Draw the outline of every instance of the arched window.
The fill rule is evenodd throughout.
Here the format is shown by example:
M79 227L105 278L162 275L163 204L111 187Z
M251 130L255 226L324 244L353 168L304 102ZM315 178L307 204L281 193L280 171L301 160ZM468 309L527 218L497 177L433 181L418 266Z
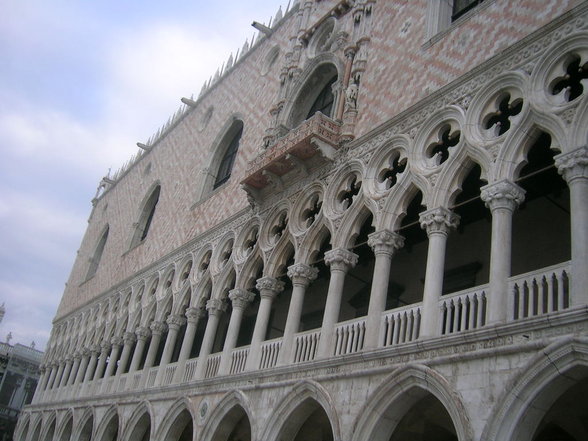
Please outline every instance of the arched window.
M86 281L87 280L94 276L98 268L104 249L108 237L109 231L109 226L107 226L102 234L93 254L92 258L90 259L90 263L86 277Z
M327 116L331 117L334 100L334 96L333 94L332 87L336 80L337 80L337 76L333 76L323 88L317 96L308 113L306 119L308 119L313 116L316 112L320 112Z
M152 192L147 201L144 205L137 223L135 232L131 246L135 246L144 240L147 236L153 219L160 194L161 187L158 185Z
M213 189L217 188L226 182L230 178L232 170L239 146L239 142L243 131L243 124L239 121L236 131L232 136L229 141L223 156L218 167L214 184Z

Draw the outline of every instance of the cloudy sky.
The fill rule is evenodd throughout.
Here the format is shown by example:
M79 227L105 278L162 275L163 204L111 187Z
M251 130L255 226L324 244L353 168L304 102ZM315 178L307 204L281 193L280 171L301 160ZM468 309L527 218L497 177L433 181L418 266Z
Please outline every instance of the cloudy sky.
M111 168L113 172L137 151L136 142L145 142L179 106L181 96L197 95L204 81L253 34L252 20L267 23L280 5L280 0L230 0L205 2L200 0L102 0L98 1L44 0L0 0L0 178L0 303L5 302L6 314L0 326L0 341L4 341L8 332L13 333L11 343L30 344L34 339L38 349L44 349L50 332L52 320L85 228L98 182Z

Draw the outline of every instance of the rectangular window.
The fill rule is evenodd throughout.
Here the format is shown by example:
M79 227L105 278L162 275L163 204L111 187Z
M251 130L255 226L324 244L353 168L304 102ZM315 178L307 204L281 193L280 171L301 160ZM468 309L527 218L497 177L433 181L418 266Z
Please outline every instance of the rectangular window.
M473 8L485 0L454 0L453 3L452 17L450 18L454 21Z

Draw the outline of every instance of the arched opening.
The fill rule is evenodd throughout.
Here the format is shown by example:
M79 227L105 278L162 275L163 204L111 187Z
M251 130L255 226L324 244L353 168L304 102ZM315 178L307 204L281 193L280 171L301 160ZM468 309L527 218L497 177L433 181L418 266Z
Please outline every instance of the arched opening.
M119 427L119 421L118 414L114 413L111 417L106 427L100 440L98 441L116 441L118 437Z
M235 286L235 274L234 270L231 270L231 275L226 279L227 283L220 298L225 300L226 304L226 311L221 314L218 325L213 347L211 353L216 353L223 350L230 320L232 312L232 305L229 297L229 293Z
M211 441L251 441L251 428L249 419L244 409L240 406L235 406L224 416L213 436Z
M53 437L55 434L55 418L54 418L49 427L49 429L45 435L45 441L53 441Z
M423 210L422 201L422 193L418 192L407 206L406 213L397 232L404 237L404 246L396 251L392 259L386 303L386 311L422 301L428 244L426 232L420 227L419 216Z
M87 280L94 276L97 271L108 237L109 231L109 226L107 225L99 240L92 257L90 260L88 271L86 275L86 280Z
M318 402L311 398L307 398L291 414L282 428L278 439L282 441L333 441L334 437L331 423L327 414L323 408Z
M129 440L138 441L149 441L150 439L151 422L149 414L146 412L141 415L141 416L136 423L131 433Z
M218 166L215 169L213 189L215 189L219 187L229 180L233 167L236 156L238 151L239 145L243 130L243 122L237 119L233 124L221 142L219 148L223 153L219 160Z
M60 436L59 441L70 441L72 437L73 417L71 416L70 415L62 431ZM53 441L53 435L51 435L51 436L46 438L47 441ZM48 431L48 436L49 436L49 432Z
M32 441L39 441L40 437L41 427L42 423L43 422L39 421L36 426L32 435L31 440Z
M204 315L198 320L189 358L197 358L200 352L208 321L208 315L204 307ZM204 290L202 299L199 302L200 305L205 305L208 300L210 299L212 287L210 283L208 283Z
M137 245L146 239L151 226L159 199L160 196L161 186L157 185L152 192L142 208L139 218L137 222L131 246L132 247Z
M346 276L343 297L339 317L339 321L344 321L359 317L367 316L374 268L375 258L373 251L367 242L369 234L373 233L375 230L373 226L373 216L370 211L365 218L358 232L353 245L350 250L359 256L356 266L348 271Z
M512 275L520 274L568 261L571 255L570 208L569 190L565 181L559 174L554 163L554 156L558 153L551 149L552 141L550 135L544 132L539 132L535 136L527 154L527 163L521 170L516 183L526 191L525 200L513 215Z
M26 421L23 425L24 426L22 430L21 429L20 439L24 441L26 441L29 429L30 421Z
M188 410L184 409L175 419L173 423L172 423L168 432L163 439L163 441L192 441L193 437L193 425L192 416Z
M316 112L320 112L331 118L336 104L336 97L333 92L333 86L338 78L337 68L332 63L324 63L317 67L310 77L303 86L294 102L290 118L289 123L292 128L297 126L305 120L313 116Z
M244 312L241 323L236 344L236 347L250 345L252 338L260 302L260 293L256 286L256 281L263 276L263 263L260 258L256 265L255 275L246 283L246 287L247 291L252 292L255 296L253 300L248 304Z
M82 427L82 429L79 436L78 441L90 441L92 437L93 429L93 417L90 415L86 420Z
M316 279L310 283L305 293L300 323L299 332L320 328L322 324L326 302L330 279L330 269L325 263L324 258L324 254L331 249L331 235L327 232L321 239L319 249L311 255L310 264L318 270L318 274Z
M579 441L588 439L588 407L584 404L588 391L588 377L584 379L564 390L562 394L554 401L545 414L534 433L531 441Z
M427 393L424 397L420 398L400 420L394 430L388 441L403 441L408 439L416 441L458 441L458 439L454 425L449 414L441 402L433 395Z
M292 282L287 273L288 267L294 264L294 246L289 242L287 251L284 254L284 258L282 263L278 268L276 278L284 284L284 290L273 300L268 326L265 337L266 340L282 337L284 334L284 329L287 318L288 311L292 293Z

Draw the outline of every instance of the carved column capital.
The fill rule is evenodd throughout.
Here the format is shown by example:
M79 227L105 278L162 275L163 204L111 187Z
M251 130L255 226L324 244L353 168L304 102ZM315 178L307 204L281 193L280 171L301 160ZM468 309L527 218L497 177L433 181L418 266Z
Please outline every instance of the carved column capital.
M73 360L81 360L82 356L82 351L80 350L76 350L73 355Z
M386 229L372 233L368 237L368 244L373 250L375 255L383 254L391 256L397 250L404 246L404 237L396 233Z
M179 330L179 329L186 321L186 320L183 316L179 315L170 315L167 319L166 321L169 329L175 330Z
M166 324L163 322L159 321L155 321L151 323L150 328L152 332L153 335L161 335L166 329Z
M332 270L336 270L346 272L357 264L358 256L354 253L346 249L338 248L325 252L324 258L325 264L329 266Z
M138 340L146 341L149 337L151 333L150 329L146 327L138 327L135 333Z
M192 323L193 324L195 323L206 314L206 311L202 308L191 307L186 309L186 316L188 323Z
M486 207L493 211L497 209L506 209L512 212L519 205L524 201L525 191L519 186L508 180L504 180L481 187L481 198L485 203Z
M277 279L270 277L263 277L259 279L258 278L256 283L256 287L260 292L261 298L266 298L273 299L279 292L283 291L284 287L284 282L282 282Z
M311 282L317 278L318 274L318 269L302 263L297 263L288 267L287 273L288 277L292 280L293 284L297 285L301 285L308 286Z
M555 158L555 164L559 172L569 184L576 179L588 179L588 146L584 146L567 153L557 155Z
M112 346L120 346L123 344L123 340L122 338L118 336L114 336L113 338L112 336L111 342Z
M229 291L229 299L231 300L233 309L245 309L250 302L255 298L255 294L243 289L237 288Z
M456 228L459 223L460 217L456 214L444 207L439 207L434 209L426 211L420 214L420 222L421 228L426 229L427 235L436 234L442 234L446 236L449 233L450 229Z
M103 341L100 346L102 355L103 354L108 354L111 348L111 343L107 341Z
M133 344L136 340L136 336L134 332L125 332L123 335L123 341L125 345L129 345Z
M98 344L94 345L91 345L89 349L91 354L96 356L100 353L101 349L100 345L96 345Z
M214 316L215 315L219 315L227 309L227 305L225 301L217 299L211 299L206 302L206 308L209 314L210 315Z

